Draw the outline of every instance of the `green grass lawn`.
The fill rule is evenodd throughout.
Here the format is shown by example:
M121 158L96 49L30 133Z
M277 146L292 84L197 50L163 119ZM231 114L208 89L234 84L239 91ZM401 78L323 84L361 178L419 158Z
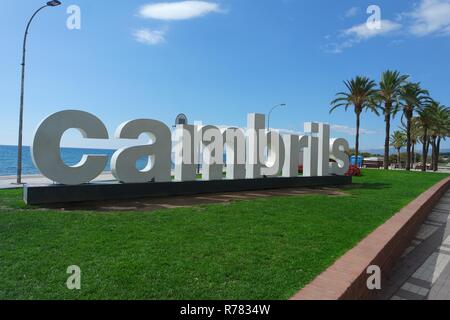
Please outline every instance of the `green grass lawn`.
M348 196L337 197L316 195L308 196L271 198L181 209L167 210L148 213L128 213L64 212L25 207L21 201L21 190L0 191L0 299L288 299L372 231L424 191L448 175L427 173L390 172L366 170L363 178L355 178L353 186L344 188ZM67 268L71 265L79 265L82 271L81 291L71 291L66 288Z

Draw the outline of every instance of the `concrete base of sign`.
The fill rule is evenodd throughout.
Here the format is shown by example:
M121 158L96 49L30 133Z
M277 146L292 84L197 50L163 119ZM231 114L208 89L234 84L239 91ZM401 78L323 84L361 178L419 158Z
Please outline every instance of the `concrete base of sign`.
M250 191L287 188L300 187L314 187L347 185L352 183L352 178L344 176L327 176L325 177L266 178L260 179L226 180L181 182L157 183L129 184L112 183L106 184L89 184L74 186L56 185L34 186L24 186L24 201L29 205L43 205L48 204L116 200L122 200L159 197L205 194L228 192Z

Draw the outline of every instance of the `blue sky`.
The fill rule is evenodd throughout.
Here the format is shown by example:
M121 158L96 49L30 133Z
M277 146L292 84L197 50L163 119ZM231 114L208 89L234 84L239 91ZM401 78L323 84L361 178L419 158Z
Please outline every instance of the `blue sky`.
M171 125L178 113L186 113L191 121L201 120L207 124L245 126L247 112L267 113L271 106L278 103L287 103L289 107L275 112L272 118L272 127L300 131L305 121L330 122L333 126L333 136L346 137L353 145L354 113L341 111L329 115L329 104L336 92L344 90L342 81L360 74L379 80L381 72L387 69L395 69L407 74L427 88L435 99L446 105L450 104L449 76L450 30L450 0L343 1L257 0L224 0L180 3L176 2L142 1L68 0L61 7L45 9L34 22L29 38L25 114L25 144L29 145L35 128L46 115L65 109L78 109L91 112L104 121L112 135L116 127L123 121L139 118L157 119ZM0 14L0 61L1 127L0 144L16 144L19 96L20 54L25 23L31 14L44 1L28 0L24 2L4 2ZM371 114L364 114L362 122L362 149L380 148L383 144L384 121ZM370 30L365 25L370 15L365 11L371 4L381 7L382 29ZM81 30L69 30L66 25L69 15L66 11L71 4L81 9ZM72 133L63 138L65 146L89 146L79 142L79 137ZM450 148L447 141L442 147Z

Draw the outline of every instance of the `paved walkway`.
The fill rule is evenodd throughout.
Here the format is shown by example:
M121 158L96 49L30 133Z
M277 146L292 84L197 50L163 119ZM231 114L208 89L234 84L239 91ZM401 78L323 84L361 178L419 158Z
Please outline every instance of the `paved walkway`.
M27 184L36 186L39 185L52 184L53 182L41 175L27 175L22 178L23 182ZM15 184L16 180L16 176L0 176L0 189L13 189L19 187ZM115 180L111 173L104 173L94 180L94 182L110 182Z
M26 175L22 177L22 181L26 184L33 186L46 185L54 183L42 175ZM16 176L0 176L0 190L5 189L14 189L19 187L16 183ZM102 183L106 183L117 182L113 176L111 172L104 172L99 176L91 182ZM171 173L174 175L174 172Z
M404 300L450 300L450 191L448 191L444 197L439 202L423 225L411 244L395 267L389 280L385 284L379 299Z

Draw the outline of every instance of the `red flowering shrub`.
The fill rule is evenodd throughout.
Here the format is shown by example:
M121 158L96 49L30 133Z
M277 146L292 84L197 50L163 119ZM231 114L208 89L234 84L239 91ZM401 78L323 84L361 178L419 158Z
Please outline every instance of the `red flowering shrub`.
M299 165L298 168L298 172L299 174L303 174L303 165Z
M352 165L349 168L348 173L347 171L346 176L352 176L361 177L362 175L361 169L358 166Z

